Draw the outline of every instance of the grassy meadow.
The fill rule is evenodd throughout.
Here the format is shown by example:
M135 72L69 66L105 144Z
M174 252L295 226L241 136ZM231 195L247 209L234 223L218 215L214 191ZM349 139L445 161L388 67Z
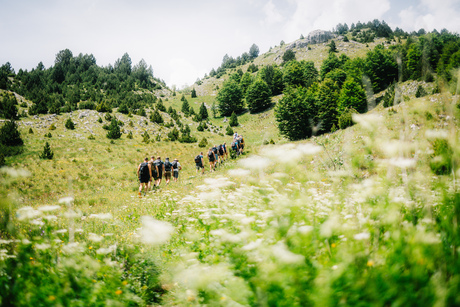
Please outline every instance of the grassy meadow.
M74 131L63 127L69 113L46 120L23 118L20 127L26 150L21 155L6 159L10 167L1 170L0 306L94 306L98 305L227 306L452 306L459 305L460 275L460 227L460 199L457 182L459 153L458 134L458 97L445 93L416 99L407 91L405 102L387 109L379 106L369 113L355 117L355 126L300 142L289 143L278 135L272 110L253 115L247 113L239 117L240 126L234 130L244 134L248 149L244 156L227 162L214 173L196 176L192 158L201 150L197 145L165 141L167 129L144 121L144 117L112 114L125 123L122 129L133 132L133 140L123 137L113 142L106 138L97 111L75 111L69 116L77 124ZM179 181L141 198L137 197L136 169L143 156L178 157L184 169ZM198 140L205 136L210 144L232 141L225 134L224 118L211 118L212 131L196 132L197 123L184 119ZM37 158L47 140L55 154L51 161ZM201 102L211 105L214 96L187 98L197 112ZM169 97L163 104L180 110L180 97ZM147 130L153 142L143 144L141 134ZM276 145L262 145L273 138ZM447 172L435 173L447 164Z

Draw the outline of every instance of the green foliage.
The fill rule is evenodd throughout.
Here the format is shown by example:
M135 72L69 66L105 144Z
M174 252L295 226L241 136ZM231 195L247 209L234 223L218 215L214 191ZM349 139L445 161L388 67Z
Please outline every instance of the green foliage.
M97 138L93 135L95 134L91 134L88 136L88 140L94 140Z
M132 131L129 131L127 135L127 139L133 139L133 136Z
M432 157L430 163L430 167L433 172L437 175L448 175L452 172L453 160L453 152L452 148L446 139L442 139L436 138L432 144L433 148L433 152Z
M229 126L231 127L235 127L239 125L238 120L238 118L235 112L234 111L231 115L229 122Z
M32 128L29 128L29 129L28 133L31 134L33 134L34 133Z
M398 72L398 67L396 61L390 51L385 49L382 45L377 45L373 51L369 51L365 59L364 68L364 72L370 79L372 83L373 89L375 92L379 92L385 89L397 80Z
M56 130L56 125L55 127L54 123L52 123L49 128L49 130Z
M240 81L241 91L242 89L243 96L245 96L247 92L247 90L253 81L252 78L251 74L249 72L245 72L247 73L244 73Z
M44 136L48 138L52 138L52 136L51 132L48 133L44 135Z
M340 95L338 101L338 109L339 113L344 111L347 109L353 109L360 113L364 113L367 112L367 100L365 91L359 83L353 79L349 78L343 85L342 90L341 88Z
M0 167L5 166L6 164L5 156L3 152L0 152Z
M191 98L197 98L197 96L195 88L192 88L191 93Z
M190 106L187 100L187 99L184 98L182 104L181 108L182 114L183 112L186 117L188 117L190 114Z
M417 88L417 90L415 96L416 98L423 97L427 95L427 93L423 86L421 85L420 84Z
M120 138L122 134L119 125L118 120L114 117L110 123L108 131L106 135L107 138L112 140Z
M271 92L269 87L265 81L261 79L258 79L250 86L247 92L246 100L248 108L250 113L254 113L262 111L266 109L271 106Z
M259 78L265 81L269 87L271 92L271 96L275 96L281 94L283 90L284 85L283 82L283 73L277 66L273 65L268 65L261 68L257 75L257 78ZM247 82L249 88L252 82L252 80L251 78L251 82ZM246 91L247 93L247 88Z
M54 155L53 151L52 151L50 146L48 142L46 142L43 149L43 152L39 154L39 158L42 159L46 159L50 160L53 159Z
M142 142L143 142L147 144L149 144L150 141L150 137L147 131L143 131L145 132L141 135L142 137Z
M345 129L348 127L352 126L354 123L352 117L352 115L358 113L356 110L349 108L351 109L344 109L340 114L338 118L338 125L339 129Z
M97 122L102 123L103 123L103 121L101 117L98 117L98 118Z
M175 141L179 139L179 131L175 126L168 134L168 139L171 141Z
M202 103L199 110L199 114L198 114L201 120L207 120L209 117L207 109L205 104L204 103L203 101Z
M338 113L337 109L338 105L339 93L339 89L334 81L330 79L326 79L320 84L318 92L317 111L317 122L320 124L319 133L325 133L330 132L333 126L337 126Z
M129 113L129 109L126 104L121 104L117 111L120 113L124 114L128 114Z
M150 120L152 123L163 124L164 122L163 118L159 112L160 111L156 110L150 115Z
M335 69L341 68L342 64L341 63L335 54L336 53L329 53L328 57L323 61L321 65L320 72L321 80L325 79L327 74Z
M234 134L234 132L231 126L229 124L226 129L226 135L230 135L230 136Z
M312 127L314 123L316 104L317 104L316 97L313 91L305 88L300 87L298 88L289 88L285 90L283 98L278 103L275 108L275 115L280 133L285 136L290 140L298 140L311 137L312 133Z
M103 101L96 106L96 111L99 112L108 112L108 113L112 112L112 110L110 106L104 101Z
M291 49L289 49L285 51L282 57L283 63L286 63L290 61L296 60L295 52Z
M113 117L110 113L106 113L104 117L106 121L110 122L111 120L112 122Z
M331 53L335 53L338 52L336 46L336 44L334 40L331 40L331 41L328 46L329 46L329 51L327 52Z
M23 145L23 141L21 137L20 133L18 129L18 126L15 121L11 120L7 120L0 129L0 144L7 146L19 146Z
M208 143L207 139L203 137L200 141L198 145L201 149L202 148L207 147Z
M74 130L75 129L75 125L71 118L70 117L66 120L65 124L65 128L70 130Z
M387 88L385 93L383 97L383 105L385 108L394 106L395 102L395 84L393 84Z
M0 104L0 118L8 119L11 120L15 120L19 119L18 114L17 101L14 95L7 93L3 98Z
M232 114L233 112L238 113L242 111L244 107L243 94L240 85L236 82L231 79L225 82L224 82L223 86L218 93L216 99L218 102L218 108L221 116L227 116Z
M83 109L94 110L96 109L96 106L94 102L88 101L81 101L83 102L79 102L78 107L79 109Z

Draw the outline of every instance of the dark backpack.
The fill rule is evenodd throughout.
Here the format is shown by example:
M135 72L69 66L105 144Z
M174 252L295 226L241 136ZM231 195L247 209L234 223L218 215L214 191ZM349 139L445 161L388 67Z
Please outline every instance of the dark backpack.
M212 150L214 153L215 154L217 154L218 151L216 147L213 147Z
M167 160L164 164L165 168L165 171L171 171L172 164L168 161Z
M198 154L195 158L195 163L201 163L201 156L199 155Z
M141 163L141 164L139 173L140 177L147 177L145 176L149 175L148 163L146 162L145 162Z
M178 166L177 161L174 161L172 164L172 168L174 169L178 169Z
M208 151L208 157L212 159L214 159L214 154L211 150L209 153Z
M224 154L224 150L223 145L219 145L218 150L220 155L223 155Z

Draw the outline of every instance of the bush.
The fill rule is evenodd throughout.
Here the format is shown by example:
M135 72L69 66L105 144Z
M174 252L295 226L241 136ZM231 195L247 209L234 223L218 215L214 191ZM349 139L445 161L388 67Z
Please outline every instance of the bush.
M105 116L105 120L110 122L111 120L112 122L112 118L113 118L111 114L110 113L106 113Z
M452 171L452 167L453 163L452 159L453 151L451 147L446 139L437 139L432 143L433 151L432 158L430 162L430 167L433 172L437 175L449 175Z
M50 125L49 130L56 130L56 125L55 127L54 123Z
M94 135L95 134L90 134L88 137L89 140L95 140L96 139Z
M234 111L231 115L229 123L230 128L231 127L235 127L239 125L237 116Z
M70 117L69 117L65 123L65 128L70 130L74 130L75 129L75 125L73 121L72 121Z
M44 136L48 138L51 138L52 136L51 132L48 133L44 135Z
M427 93L425 89L424 89L422 85L419 85L417 88L417 90L415 96L417 98L423 97L427 95Z
M121 133L118 121L116 118L113 118L109 127L108 132L106 136L110 139L118 139L121 137Z
M207 139L203 137L200 141L198 145L201 149L202 148L206 147L208 143Z
M177 128L175 126L168 134L168 138L170 141L174 141L178 140L179 136L179 132Z
M28 133L31 134L33 134L34 133L32 128L29 128L29 129Z
M234 132L231 126L229 126L231 125L227 126L226 131L226 135L230 135L230 136L234 134Z
M344 129L353 125L352 114L357 114L356 110L352 109L348 109L341 113L341 114L338 119L338 125L340 129Z
M147 144L150 142L150 137L147 131L144 131L144 133L142 135L143 140L141 141Z
M39 158L44 159L49 159L49 160L53 159L54 155L53 151L52 151L48 142L46 142L42 153L39 154Z
M96 106L94 102L88 101L84 101L86 102L79 102L78 107L79 109L83 109L94 110L96 109Z
M128 135L127 136L128 139L133 139L133 136L132 131L129 131Z

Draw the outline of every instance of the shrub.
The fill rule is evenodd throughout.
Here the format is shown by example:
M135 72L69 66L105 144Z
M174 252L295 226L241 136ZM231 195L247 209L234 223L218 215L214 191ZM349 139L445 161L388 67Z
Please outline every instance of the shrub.
M144 133L142 135L143 140L141 141L147 144L150 142L150 137L147 131L144 131Z
M127 136L128 139L133 139L133 136L132 131L129 131L128 135Z
M426 90L424 89L422 85L419 85L417 88L417 90L415 96L417 98L426 96L427 94Z
M171 141L176 141L179 137L179 132L177 128L175 126L168 134L168 139Z
M239 125L237 116L234 111L231 115L229 123L230 128L231 127L235 127Z
M72 121L70 117L66 120L65 124L65 128L70 130L74 130L75 129L75 125L73 121Z
M33 134L34 133L32 128L29 128L29 129L28 133L31 134Z
M49 159L49 160L53 159L54 155L53 151L52 151L48 142L46 142L42 153L39 154L39 158L44 159Z
M201 149L202 148L206 147L208 143L207 139L203 137L200 141L198 145Z
M44 135L44 136L48 138L51 138L52 136L51 132L48 133Z
M89 140L95 140L96 139L94 135L95 134L90 134L88 137Z
M106 113L105 116L105 120L110 122L111 120L112 122L112 118L113 118L111 114L110 113Z
M55 127L54 123L50 125L49 130L56 130L56 125Z
M121 133L118 121L116 118L113 118L109 127L108 133L106 134L107 138L112 139L117 139L121 137Z
M0 167L4 166L5 165L6 165L5 157L3 152L0 152Z
M102 123L103 121L101 117L99 117L97 121L97 122Z
M451 173L452 169L452 163L453 165L452 157L453 151L451 147L446 139L437 139L432 143L433 151L432 158L430 162L430 167L433 172L437 175L447 175Z
M352 114L356 114L359 112L357 112L353 109L347 109L343 112L342 112L338 119L338 125L340 129L344 129L353 125Z
M231 126L229 126L231 125L227 126L226 131L226 135L230 135L230 136L234 134L234 132Z
M79 109L83 109L94 110L96 109L96 106L94 102L88 101L84 101L86 102L79 102L78 107Z

